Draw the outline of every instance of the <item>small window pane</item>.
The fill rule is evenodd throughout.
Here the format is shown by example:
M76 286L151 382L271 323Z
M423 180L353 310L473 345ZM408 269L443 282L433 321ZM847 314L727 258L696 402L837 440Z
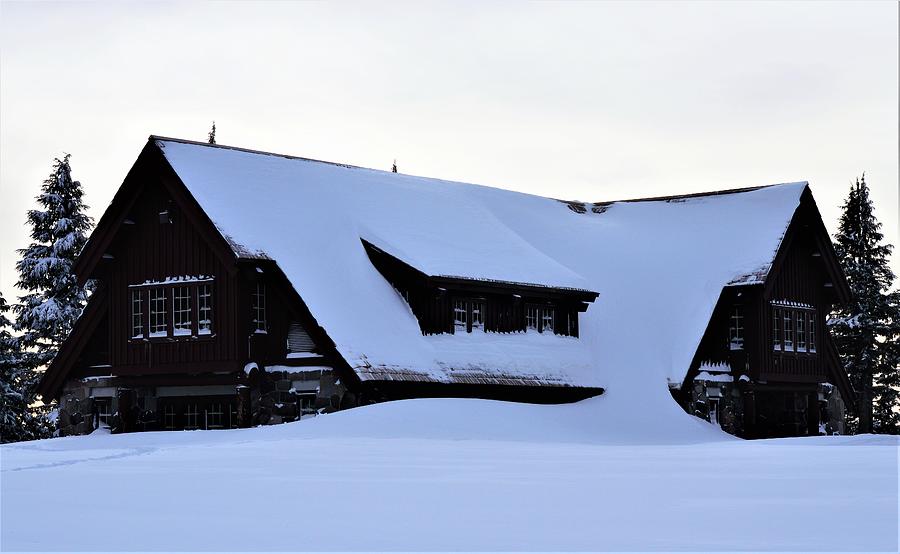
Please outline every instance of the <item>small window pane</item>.
M185 417L185 430L197 429L199 428L200 418L200 413L198 404L189 404L186 406Z
M132 338L142 338L144 334L144 308L144 292L140 290L133 290L131 303L132 309Z
M784 326L784 351L794 351L794 322L793 324L794 314L793 310L785 309L784 312L783 322Z
M471 313L472 329L484 330L484 302L478 301L473 301L471 304Z
M777 351L782 351L782 339L781 330L782 314L780 308L775 308L773 311L774 315L773 324L773 349Z
M743 350L744 346L744 339L743 335L744 331L744 318L741 306L735 306L732 311L730 319L729 334L729 345L731 350Z
M796 321L796 348L798 352L806 352L807 348L806 339L807 339L806 330L807 313L804 311L798 311Z
M539 312L538 307L534 306L526 306L526 330L539 330Z
M224 403L211 403L208 407L205 416L206 419L205 424L206 429L218 429L223 428L225 418Z
M554 325L555 313L553 307L542 307L541 310L541 327L540 331L542 332L554 333Z
M173 331L174 335L179 336L190 335L192 323L191 318L191 298L190 289L185 286L179 286L173 288Z
M168 430L175 430L175 417L176 419L175 407L172 405L166 405L164 412L164 428Z
M153 337L167 336L167 324L166 289L151 289L149 294L150 296L150 336Z
M253 329L257 332L266 332L267 327L266 320L266 298L265 285L261 283L257 283L252 298Z
M812 311L809 315L808 343L808 348L809 352L816 352L816 312Z
M212 302L211 285L207 284L201 284L198 288L198 334L210 334L212 331Z
M467 330L468 316L466 302L463 300L454 300L453 314L454 318L454 328L456 332L466 332Z

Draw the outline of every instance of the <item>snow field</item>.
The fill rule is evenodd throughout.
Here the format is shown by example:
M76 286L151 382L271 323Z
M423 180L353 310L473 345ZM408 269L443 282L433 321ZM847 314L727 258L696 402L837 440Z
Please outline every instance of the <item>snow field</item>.
M739 441L685 414L675 441L640 422L621 421L632 433L604 424L604 397L566 406L539 406L459 399L415 400L374 405L291 424L247 430L143 433L115 436L104 434L7 445L0 448L2 487L2 550L791 550L897 550L897 439L871 436Z

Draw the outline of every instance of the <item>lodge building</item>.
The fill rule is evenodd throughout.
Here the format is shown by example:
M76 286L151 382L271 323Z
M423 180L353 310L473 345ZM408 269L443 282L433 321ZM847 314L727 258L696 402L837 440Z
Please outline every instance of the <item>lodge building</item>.
M854 395L824 324L832 305L850 294L807 183L796 183L673 197L594 203L562 201L488 188L236 148L151 136L76 262L77 280L96 286L86 309L39 384L42 396L59 400L61 434L90 433L97 419L119 431L235 428L290 421L373 402L416 397L457 396L545 403L572 402L614 390L661 389L687 411L744 438L841 432L844 406Z

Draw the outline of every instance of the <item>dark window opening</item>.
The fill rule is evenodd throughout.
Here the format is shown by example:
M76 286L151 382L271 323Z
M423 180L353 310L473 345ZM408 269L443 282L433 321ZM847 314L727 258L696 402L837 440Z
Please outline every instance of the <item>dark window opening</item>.
M198 301L198 334L210 334L212 331L212 293L210 284L202 284L197 287Z
M143 338L144 334L144 292L139 290L132 290L131 298L132 316L132 330L131 334L132 338Z
M455 333L460 332L484 331L484 327L485 302L479 299L453 299L453 324Z
M167 336L168 332L168 327L166 303L166 289L150 289L150 337L156 337Z
M252 320L254 332L263 333L267 332L266 315L266 292L264 283L256 283L255 289L252 295Z
M178 286L173 288L173 335L178 336L190 335L192 331L192 326L191 313L192 309L191 304L191 291L189 287L183 286Z
M734 306L731 312L729 330L729 346L730 350L744 350L744 317L742 308L739 306Z
M781 308L773 308L773 349L776 351L782 351L781 321L782 317Z

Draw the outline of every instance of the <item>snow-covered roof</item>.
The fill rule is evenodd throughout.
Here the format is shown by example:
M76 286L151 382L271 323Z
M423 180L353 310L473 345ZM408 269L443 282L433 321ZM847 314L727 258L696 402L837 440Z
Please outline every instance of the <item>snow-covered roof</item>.
M614 383L649 384L657 376L664 392L666 381L682 381L723 286L763 281L807 183L791 183L726 194L653 201L615 202L580 213L557 200L488 187L170 139L155 139L169 163L239 256L274 259L345 358L363 379L399 379L450 382L525 382L610 388ZM361 238L428 274L592 290L601 294L581 317L579 339L533 333L423 336L409 307L368 260Z

